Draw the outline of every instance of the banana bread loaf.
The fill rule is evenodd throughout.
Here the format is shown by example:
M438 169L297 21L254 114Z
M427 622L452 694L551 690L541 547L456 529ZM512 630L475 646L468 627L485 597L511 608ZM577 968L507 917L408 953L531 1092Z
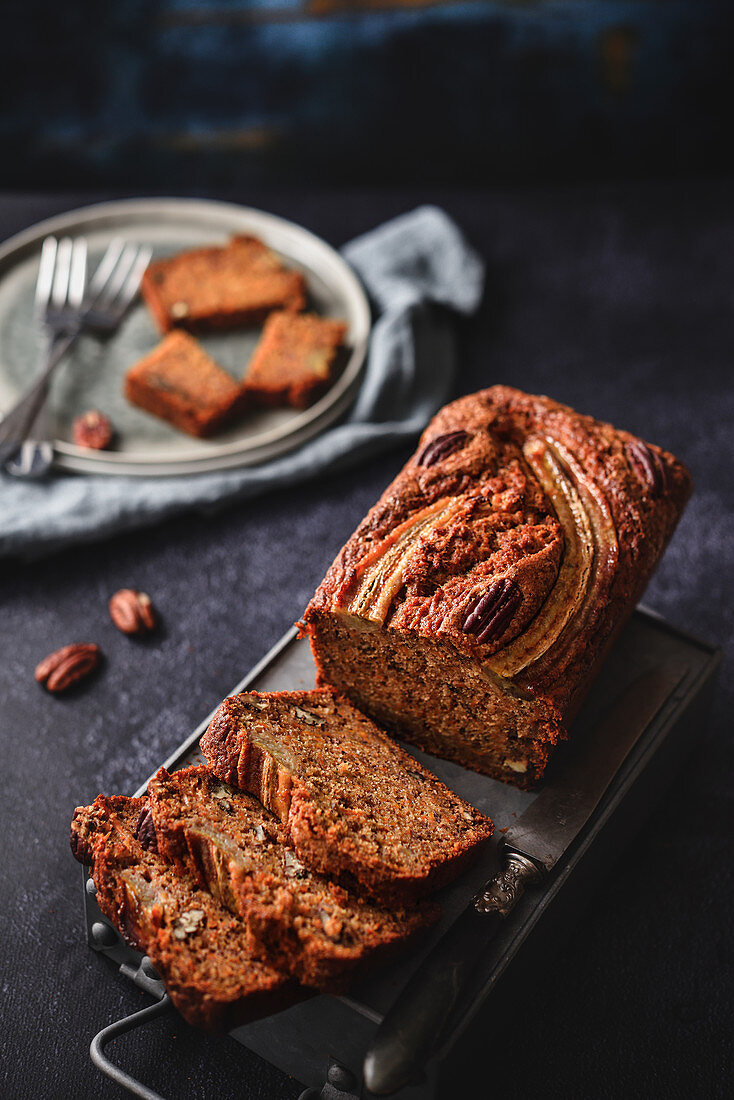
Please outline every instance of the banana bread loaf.
M403 910L392 911L363 900L306 868L284 842L283 831L276 818L251 796L221 782L206 767L191 767L169 774L162 768L147 787L158 850L245 922L254 955L306 984L331 993L344 992L356 970L375 963L440 916L438 907L430 902L410 913Z
M273 252L255 236L242 235L233 237L227 245L205 247L186 251L169 258L155 261L148 266L141 283L141 293L162 332L167 332L176 327L195 332L260 323L274 309L302 309L305 305L305 280L300 272L287 269Z
M99 796L92 806L76 808L71 827L71 849L77 859L91 867L100 908L133 947L149 956L177 1009L190 1024L212 1031L225 1031L288 1006L306 995L296 984L274 968L253 958L245 925L197 885L189 876L179 873L156 853L156 844L146 800Z
M427 427L417 450L338 555L308 607L301 626L309 635L321 683L345 693L362 711L428 751L526 788L538 781L615 636L640 597L678 521L692 487L687 470L671 454L551 400L498 386L448 404Z
M282 822L286 835L302 861L309 867L390 904L407 904L450 881L469 863L493 830L490 820L451 791L345 699L327 689L300 692L246 693L228 698L220 705L199 745L211 769L221 779L256 795Z

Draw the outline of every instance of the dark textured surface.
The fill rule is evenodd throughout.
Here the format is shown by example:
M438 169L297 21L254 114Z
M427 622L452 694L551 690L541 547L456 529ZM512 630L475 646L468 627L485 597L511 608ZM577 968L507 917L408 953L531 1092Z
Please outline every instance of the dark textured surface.
M3 1027L0 1039L0 1093L11 1098L123 1096L90 1064L87 1045L98 1027L149 1002L83 943L79 870L68 850L68 825L73 807L100 792L131 792L283 632L303 606L336 550L408 455L398 451L355 471L206 518L185 519L30 565L3 564L0 679L3 769L2 925ZM234 196L301 222L337 245L384 219L426 200L444 205L489 262L489 290L480 318L462 330L464 354L457 394L499 381L550 395L668 447L690 465L698 489L646 599L670 620L710 640L729 645L734 499L729 452L734 434L734 311L734 213L729 182L610 189L504 193L398 191ZM724 1097L731 1086L732 885L730 859L732 689L730 659L724 664L711 732L701 731L701 747L640 835L635 859L619 860L567 947L539 980L489 1079L504 1097ZM119 1040L112 1055L168 1097L295 1098L301 1089L228 1039L210 1040L171 1019L155 1023L146 1036ZM101 671L74 695L52 699L32 681L34 664L54 647L74 641L98 641L107 657ZM128 585L148 590L161 613L162 629L147 641L125 638L109 622L105 605L111 592ZM85 200L87 196L1 198L0 237Z
M3 152L0 173L4 186L36 186L49 176L63 186L168 186L183 178L200 187L247 185L256 180L385 181L420 180L598 179L650 172L719 171L733 163L731 142L724 140L734 84L731 60L733 22L731 0L457 0L133 0L102 6L98 0L5 2L0 52L0 93L13 107L0 115Z

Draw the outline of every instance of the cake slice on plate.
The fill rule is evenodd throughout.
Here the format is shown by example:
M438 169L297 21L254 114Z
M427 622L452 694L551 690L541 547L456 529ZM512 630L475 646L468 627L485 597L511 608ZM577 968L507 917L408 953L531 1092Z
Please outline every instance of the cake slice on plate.
M169 258L153 261L146 270L141 283L141 293L162 332L168 332L174 327L196 332L261 323L270 312L277 309L302 309L305 305L305 280L300 272L286 268L278 256L259 239L249 235L238 235L224 246L211 246L185 251Z
M248 400L240 385L209 356L196 339L184 332L172 332L151 352L128 370L125 380L125 395L131 403L169 422L175 427L198 437L210 436L234 419L246 408Z
M346 330L345 324L312 314L277 312L269 316L244 378L243 386L255 403L263 405L287 405L304 408L313 403L328 387L332 379L337 352L343 341Z

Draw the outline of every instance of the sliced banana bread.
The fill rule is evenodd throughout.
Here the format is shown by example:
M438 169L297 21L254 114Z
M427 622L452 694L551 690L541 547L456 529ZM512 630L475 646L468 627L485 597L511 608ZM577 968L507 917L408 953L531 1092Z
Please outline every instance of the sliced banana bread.
M259 239L248 234L232 237L226 245L205 247L182 252L174 256L152 262L143 276L141 292L160 329L165 333L175 327L195 332L259 323L274 309L302 309L305 304L305 280L301 273L285 267L278 256Z
M130 368L125 377L125 395L132 404L168 422L178 429L198 437L210 436L241 414L249 400L239 384L210 357L196 339L184 332L173 331L160 344Z
M149 956L177 1009L190 1024L212 1031L225 1031L288 1006L304 995L295 982L252 956L245 925L193 881L156 854L154 835L146 800L99 796L91 807L77 807L71 824L71 848L77 860L91 866L100 908L132 945Z
M429 902L412 912L391 911L361 899L306 868L284 842L283 830L276 818L253 797L223 783L206 767L192 767L169 774L162 768L147 789L159 852L191 875L221 903L242 918L250 934L253 953L304 983L332 993L344 991L356 969L375 962L439 916L438 906Z
M303 692L247 693L227 698L218 709L200 744L204 757L219 778L254 794L278 816L299 857L310 867L350 885L356 884L378 899L397 904L409 903L451 880L466 866L493 830L489 819L459 798L343 697L325 689Z
M261 338L249 363L242 386L254 402L263 405L289 405L305 409L326 391L331 381L338 348L343 342L346 330L346 324L312 314L302 314L281 311L271 314L265 324Z

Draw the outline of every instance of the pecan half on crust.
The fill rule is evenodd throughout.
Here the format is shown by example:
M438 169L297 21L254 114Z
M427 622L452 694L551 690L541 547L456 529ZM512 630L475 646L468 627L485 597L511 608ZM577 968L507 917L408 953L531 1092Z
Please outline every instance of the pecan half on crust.
M58 693L64 691L78 683L96 668L101 658L100 647L93 643L80 643L65 646L49 655L36 666L35 679L40 683L44 684L47 690L53 693Z
M470 434L463 430L458 430L435 437L425 446L416 458L416 464L421 466L428 467L447 457L464 446Z
M144 634L153 630L156 623L154 611L150 597L144 592L131 589L121 589L111 597L108 604L110 616L115 626L125 634Z
M627 444L626 449L628 460L635 473L644 486L656 495L665 491L667 487L667 473L665 465L659 454L654 451L641 441L635 441Z
M499 637L509 623L515 611L522 601L522 592L516 584L508 578L500 578L492 583L487 591L471 600L466 609L462 629L466 633L475 635L479 643L489 642Z

